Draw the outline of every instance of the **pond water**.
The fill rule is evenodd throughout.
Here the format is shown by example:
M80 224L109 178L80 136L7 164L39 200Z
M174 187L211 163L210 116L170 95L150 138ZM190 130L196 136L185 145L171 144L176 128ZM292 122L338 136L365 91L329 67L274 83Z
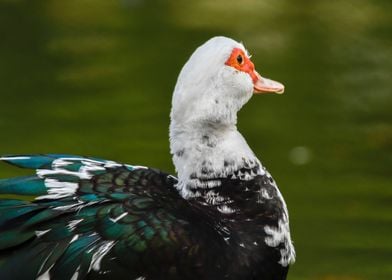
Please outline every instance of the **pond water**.
M297 252L297 262L291 269L288 279L351 280L368 279L392 279L392 109L392 73L391 1L362 0L328 1L283 0L271 1L248 0L242 1L223 0L175 1L112 0L22 1L2 0L0 4L0 105L0 153L67 153L100 157L135 164L152 166L174 173L168 147L168 130L171 95L180 69L194 49L212 36L223 35L242 41L253 55L252 59L260 73L286 84L286 94L254 97L239 115L239 128L256 154L274 175L289 206L292 232ZM0 173L2 177L21 174L13 169L1 166Z

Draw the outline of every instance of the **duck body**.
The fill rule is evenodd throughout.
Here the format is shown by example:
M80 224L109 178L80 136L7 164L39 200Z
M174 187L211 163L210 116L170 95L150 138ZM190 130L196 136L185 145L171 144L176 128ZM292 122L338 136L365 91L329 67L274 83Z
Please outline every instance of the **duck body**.
M253 180L245 182L239 179L222 179L222 185L208 190L215 192L215 197L224 196L231 200L230 207L245 210L234 213L222 213L216 209L220 202L212 206L203 201L202 197L186 200L180 196L175 186L177 179L158 170L75 156L36 155L2 157L4 161L22 167L36 169L36 175L0 181L0 192L14 195L16 199L0 199L1 222L0 279L115 279L120 276L129 279L196 279L260 279L284 279L288 268L279 264L281 258L280 251L284 246L270 247L265 242L266 237L265 226L277 227L283 213L283 206L275 189L273 180L268 174L256 176ZM244 169L235 173L252 172Z
M291 241L286 204L272 177L250 149L236 127L236 113L250 98L253 92L282 92L281 84L259 77L241 44L224 37L215 37L196 50L181 72L173 96L170 131L171 152L178 176L174 177L159 170L99 159L69 155L31 155L3 156L0 160L16 166L35 170L35 175L0 180L0 280L49 279L136 279L140 280L177 279L286 279L288 268L295 259L295 252Z

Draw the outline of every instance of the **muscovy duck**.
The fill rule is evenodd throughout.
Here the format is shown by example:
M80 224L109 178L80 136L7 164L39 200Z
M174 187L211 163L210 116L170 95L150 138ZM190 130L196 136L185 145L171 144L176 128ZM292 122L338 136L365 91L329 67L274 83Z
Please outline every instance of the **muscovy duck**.
M237 113L254 93L283 93L283 84L260 77L243 45L227 37L214 37L198 48L192 55L181 71L173 94L170 129L170 146L178 178L155 169L130 165L94 158L69 155L5 155L0 160L16 166L35 170L35 175L0 180L0 280L36 279L140 279L150 280L163 279L286 279L289 264L295 261L295 253L290 236L287 208L282 196L271 176L256 157L236 127Z

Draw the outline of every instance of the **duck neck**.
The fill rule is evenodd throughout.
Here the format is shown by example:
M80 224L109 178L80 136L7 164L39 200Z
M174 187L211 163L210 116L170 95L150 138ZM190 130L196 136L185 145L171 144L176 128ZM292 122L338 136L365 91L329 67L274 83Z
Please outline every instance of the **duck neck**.
M262 173L261 164L247 144L234 123L225 124L220 122L213 122L203 121L178 124L173 120L170 126L170 143L173 160L178 176L178 180L177 188L182 196L187 199L195 197L204 197L206 193L210 193L208 189L212 190L217 187L221 186L223 181L229 179L251 180L257 175ZM205 196L205 202L207 203L211 200Z

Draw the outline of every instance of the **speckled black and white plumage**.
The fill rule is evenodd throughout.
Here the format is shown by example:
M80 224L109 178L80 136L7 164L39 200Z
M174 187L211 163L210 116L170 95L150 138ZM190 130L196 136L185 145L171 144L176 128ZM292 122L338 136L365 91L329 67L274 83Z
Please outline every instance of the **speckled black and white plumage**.
M61 157L53 155L6 157L2 160L21 167L35 168L37 175L0 181L0 246L0 279L119 279L178 279L284 279L289 267L278 264L283 243L275 247L268 246L265 242L267 235L264 229L266 225L276 227L283 214L283 206L276 191L271 176L259 175L248 181L237 179L222 178L220 187L200 190L201 195L193 199L186 200L181 197L174 186L177 182L174 177L156 170L73 156ZM54 181L58 184L73 182L76 187L67 191L50 190ZM226 199L211 203L209 192ZM218 209L224 205L233 209L233 213L223 213Z
M285 279L288 269L288 265L281 265L280 262L282 258L281 250L285 250L286 243L282 242L275 246L271 247L266 242L266 238L272 238L266 232L265 227L278 228L279 223L283 218L285 214L285 208L279 195L276 190L274 181L269 175L256 175L253 179L245 181L240 179L233 179L227 178L219 179L220 185L216 187L205 189L197 189L200 195L190 201L196 201L204 206L203 210L208 210L208 217L211 221L212 226L220 233L219 239L223 239L225 243L225 249L221 251L226 253L225 262L227 265L227 279Z

